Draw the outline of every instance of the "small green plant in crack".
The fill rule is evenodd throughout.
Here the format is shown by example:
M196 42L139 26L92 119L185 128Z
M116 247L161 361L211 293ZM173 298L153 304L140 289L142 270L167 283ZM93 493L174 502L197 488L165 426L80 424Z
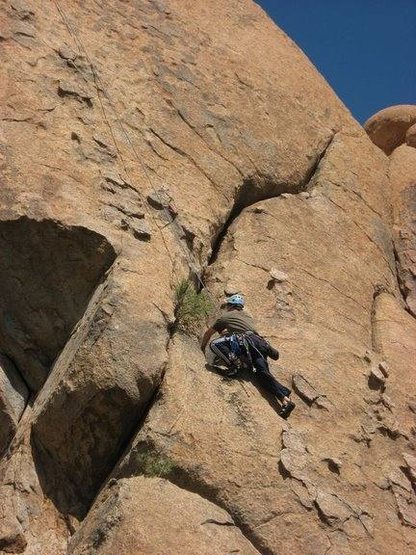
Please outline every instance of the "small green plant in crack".
M178 285L176 289L176 310L175 312L177 329L182 331L187 334L192 335L196 335L200 333L202 327L205 323L206 318L210 315L214 308L213 303L207 295L205 291L198 292L193 284L190 280L182 280Z
M174 462L170 458L155 451L146 451L138 454L137 459L141 473L145 476L152 477L163 477L171 473L175 466Z

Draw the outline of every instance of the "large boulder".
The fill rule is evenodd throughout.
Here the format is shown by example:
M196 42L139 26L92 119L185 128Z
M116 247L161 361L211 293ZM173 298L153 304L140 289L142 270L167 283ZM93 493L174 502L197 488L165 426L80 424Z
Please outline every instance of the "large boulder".
M392 153L395 148L408 141L412 142L411 136L407 137L407 132L416 122L416 105L398 105L389 107L378 112L366 121L364 127L372 141L388 155Z
M414 124L410 127L409 127L406 133L406 144L409 146L416 147L416 124Z
M89 523L99 523L99 530L94 526L87 527L73 537L69 551L73 555L92 553L129 555L133 553L162 553L168 555L175 555L179 553L192 553L196 555L203 555L208 552L217 555L221 555L227 552L237 552L243 555L254 555L259 553L244 536L227 512L201 496L183 489L162 478L155 476L139 476L121 480L107 492L107 500L100 507L101 514L94 514Z

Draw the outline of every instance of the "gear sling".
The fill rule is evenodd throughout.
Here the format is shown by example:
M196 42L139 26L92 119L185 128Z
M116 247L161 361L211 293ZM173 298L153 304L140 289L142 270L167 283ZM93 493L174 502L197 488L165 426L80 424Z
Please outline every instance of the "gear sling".
M246 368L252 371L254 380L258 382L262 387L274 395L280 400L290 395L290 390L278 382L271 373L267 361L268 356L277 361L279 355L278 351L271 346L265 339L253 332L249 331L244 333L236 333L221 337L211 342L210 347L211 351L230 369L229 376L235 375L242 368Z

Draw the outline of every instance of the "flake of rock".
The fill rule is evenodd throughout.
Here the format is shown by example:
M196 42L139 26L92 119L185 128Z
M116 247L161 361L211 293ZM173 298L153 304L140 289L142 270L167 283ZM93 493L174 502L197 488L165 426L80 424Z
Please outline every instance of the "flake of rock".
M393 485L398 486L409 492L413 491L412 490L411 485L409 481L403 473L398 469L393 469L390 473L388 477L389 482L393 487Z
M180 227L182 231L181 235L181 239L185 240L187 246L190 251L194 251L194 243L196 236L195 232L186 225L182 224Z
M292 477L301 480L305 480L307 476L304 471L307 465L308 460L306 452L302 453L291 449L283 448L280 454L280 463L285 471Z
M116 158L117 154L115 147L111 144L111 141L104 136L98 133L93 134L93 139L95 142L100 148L105 150L110 156Z
M330 470L334 471L339 473L343 463L340 459L334 457L328 456L329 457L324 457L322 460L328 463Z
M405 439L409 439L406 433L401 429L398 420L394 419L392 415L387 415L382 418L381 424L378 429L387 433L388 436L392 439L396 439L401 436L405 438Z
M35 37L36 31L34 27L30 24L26 22L22 21L14 23L14 24L11 29L13 34L20 35L31 38Z
M112 146L108 138L98 133L94 133L93 136L93 140L100 146L104 148L112 148Z
M381 361L378 366L379 369L385 378L388 378L389 374L389 367L386 361Z
M144 212L139 209L138 204L128 199L126 199L120 196L115 197L109 204L127 216L134 218L143 219L145 216Z
M242 294L241 286L232 279L229 279L226 284L224 288L224 295L227 297L231 296L235 294Z
M298 498L301 505L308 509L312 509L313 507L314 497L310 495L310 493L304 483L300 481L296 480L292 480L290 486L292 490Z
M79 85L66 80L59 80L58 91L59 96L73 96L82 100L86 101L88 105L91 105L91 101L93 97L92 95Z
M384 394L381 396L381 400L384 406L390 410L391 410L396 407L395 406L395 405L389 396L388 396Z
M391 485L389 479L385 478L381 478L376 484L379 488L383 490L387 490L390 489Z
M416 414L416 399L413 399L409 401L408 404L409 409L415 414Z
M289 278L288 278L287 274L275 268L272 268L269 273L271 277L275 282L280 283L288 281Z
M254 208L253 212L258 214L262 213L265 213L266 211L264 205L258 205Z
M386 379L384 375L381 370L377 367L372 367L370 371L369 378L369 383L370 387L379 388L383 386L384 386Z
M283 432L282 437L282 442L284 447L292 451L295 451L299 453L306 453L306 448L302 439L300 435L296 432L290 429Z
M302 198L308 199L311 196L309 192L305 191L301 191L303 192L299 193L299 196Z
M404 459L408 469L410 477L412 481L412 482L416 482L416 457L410 454L406 453L402 453L402 455Z
M72 131L70 136L71 138L71 140L78 141L76 142L81 143L81 138L79 134L77 132L73 131Z
M111 171L107 171L103 173L103 175L104 179L108 182L112 184L116 185L121 188L125 188L126 187L126 183L120 175L116 172Z
M359 519L361 523L370 536L374 537L374 523L373 518L369 515L364 513L359 516Z
M148 224L143 220L136 219L134 218L130 218L127 225L132 231L135 238L144 241L149 241L151 238L151 230Z
M128 229L128 225L125 223L122 224L121 219L122 215L118 209L112 206L106 206L102 207L101 212L105 220L112 223L114 225L123 229Z
M10 3L11 7L17 12L18 16L22 19L27 19L34 15L35 12L33 11L32 7L28 5L28 3L23 0L12 0Z
M413 496L409 497L401 494L400 492L395 495L399 516L404 524L413 528L416 528L416 507Z
M318 490L317 496L315 502L324 520L331 526L342 523L354 514L349 505L336 495Z
M292 383L293 387L298 395L310 405L317 399L321 396L314 387L300 374L295 374L292 379Z
M59 56L64 59L66 60L73 61L75 60L77 56L76 52L71 49L70 47L65 44L59 47L58 52Z
M367 350L364 355L364 360L369 363L371 363L373 359L373 354L372 352Z
M282 193L280 196L283 198L287 199L293 196L292 194L288 193Z
M170 203L172 199L166 190L162 188L155 191L151 193L147 196L147 200L150 205L154 208L158 210L162 210L166 208Z
M320 395L314 402L314 406L315 406L320 409L323 409L329 411L333 408L333 405L326 396L322 395Z

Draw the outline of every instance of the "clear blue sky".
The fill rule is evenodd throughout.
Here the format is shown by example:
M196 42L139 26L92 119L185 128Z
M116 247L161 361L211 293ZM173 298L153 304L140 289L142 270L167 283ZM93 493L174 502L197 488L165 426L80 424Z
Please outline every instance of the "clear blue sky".
M381 109L394 104L416 104L416 0L255 0L269 15L300 47L312 61L353 114L357 120L363 123L372 115Z

